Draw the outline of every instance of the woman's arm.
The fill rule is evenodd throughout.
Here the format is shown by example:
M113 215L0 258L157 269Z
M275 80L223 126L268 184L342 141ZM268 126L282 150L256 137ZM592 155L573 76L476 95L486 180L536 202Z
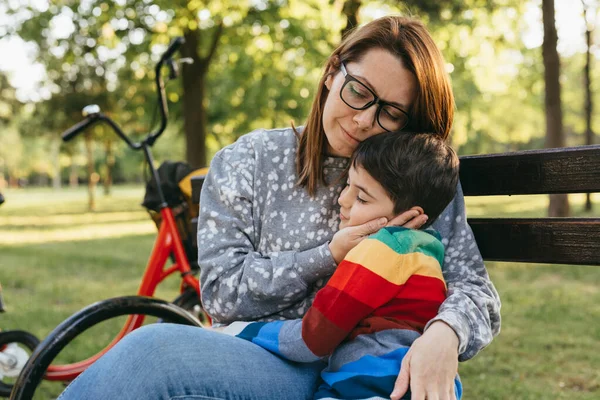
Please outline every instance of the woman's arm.
M432 226L441 234L446 251L443 267L443 273L448 289L448 296L440 308L437 316L429 322L423 335L414 342L405 358L391 398L395 400L400 399L410 386L413 400L421 400L429 398L456 399L454 391L454 378L457 372L458 360L464 361L472 357L491 342L493 337L500 332L500 300L497 292L488 275L471 230L467 223L462 189L459 184L455 198Z
M390 318L386 329L393 325L392 316L397 328L405 326L400 321L406 320L422 328L435 313L445 296L446 289L442 279L440 264L443 254L443 248L440 242L427 233L405 230L395 234L384 229L358 244L340 264L324 288L319 290L312 305L303 319L267 322L234 323L223 331L252 342L291 361L302 362L313 362L332 353L368 315L383 320ZM396 310L392 313L374 315L373 312L385 304ZM411 345L405 338L401 346Z
M269 217L262 214L264 206L255 195L256 157L251 139L248 135L241 138L233 145L221 151L214 157L201 193L198 238L198 255L201 272L200 276L203 305L216 322L226 323L238 320L253 320L278 312L306 297L310 286L318 280L331 274L336 266L326 243L303 251L283 251L263 254L258 251L258 229Z
M446 251L443 268L443 272L448 288L448 296L442 305L436 318L430 321L428 326L437 321L442 321L453 329L459 340L458 352L460 361L468 360L489 344L500 331L500 300L497 292L487 273L471 229L467 223L462 189L459 183L456 196L438 219L433 226L442 236Z

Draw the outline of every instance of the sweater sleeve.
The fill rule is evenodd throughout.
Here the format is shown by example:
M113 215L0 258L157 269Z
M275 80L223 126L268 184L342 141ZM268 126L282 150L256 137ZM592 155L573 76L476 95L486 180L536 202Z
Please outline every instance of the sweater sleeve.
M217 323L229 323L236 320L253 320L273 314L306 297L310 285L333 272L335 264L327 243L302 251L284 251L267 254L262 254L256 250L258 246L257 227L263 217L255 197L254 179L256 164L256 156L252 142L247 135L215 155L210 165L209 172L201 192L198 227L198 255L203 306Z
M224 328L222 332L251 342L279 356L291 361L308 363L317 361L322 358L314 354L307 346L302 337L302 319L294 319L292 320L265 322L246 322L236 321Z
M378 258L381 247L372 246L372 242L380 242L367 239L358 244L339 265L335 272L325 287L318 291L312 305L302 320L245 323L236 322L227 327L224 332L252 342L274 353L292 361L301 362L312 362L329 355L350 333L357 324L377 308L394 298L401 286L389 282L382 276L367 270L365 266L358 264L354 261ZM379 273L389 276L390 271L402 268L395 259L390 262L379 266Z
M225 329L227 333L252 342L284 358L298 362L312 362L329 355L344 341L363 320L385 305L389 308L380 317L396 320L403 326L400 321L405 319L422 327L436 312L445 296L445 287L440 270L440 263L443 257L443 247L439 241L425 232L405 230L396 238L385 229L356 245L340 264L326 286L319 290L312 305L303 319L270 322L234 323ZM388 321L385 330L391 326Z
M311 351L320 356L328 355L343 341L347 338L358 324L368 316L378 316L400 320L410 320L423 327L436 313L445 296L446 289L440 270L440 266L444 251L442 244L432 236L427 233L399 228L385 228L361 242L349 252L325 287L318 292L312 306L303 318L302 337Z
M446 253L443 266L443 273L448 289L448 296L440 308L438 315L427 324L426 328L434 322L439 320L448 324L456 333L459 339L459 360L464 361L470 359L491 342L494 336L499 333L501 321L500 314L500 300L497 292L488 275L470 227L467 223L462 189L459 183L455 198L434 223L433 227L441 234L443 243L446 247Z

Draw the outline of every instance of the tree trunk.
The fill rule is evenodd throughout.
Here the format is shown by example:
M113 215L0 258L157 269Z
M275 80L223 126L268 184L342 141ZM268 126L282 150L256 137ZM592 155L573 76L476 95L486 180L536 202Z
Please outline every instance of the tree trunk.
M565 140L562 122L561 89L559 80L560 74L560 62L557 47L557 32L555 22L555 15L554 0L542 0L542 8L544 31L544 38L542 47L544 67L545 93L546 135L546 148L565 147ZM565 217L569 215L569 206L567 194L550 195L550 201L548 213L549 217Z
M581 0L584 8L584 19L586 23L586 61L584 71L585 101L585 116L586 122L585 145L593 145L592 117L593 109L591 85L591 77L590 73L591 69L591 50L593 43L592 41L594 28L591 25L588 19L589 13L589 8L586 6L585 1ZM586 198L585 211L591 211L592 209L591 194L587 192Z
M61 179L60 156L60 150L61 140L57 135L51 142L51 147L53 167L54 170L52 180L52 186L54 190L59 190L61 187Z
M206 166L207 162L206 157L206 138L207 122L206 111L204 103L205 83L205 78L199 65L184 65L182 74L183 84L183 102L184 128L186 140L186 161L194 168L198 168Z
M5 166L3 162L0 162L0 190L1 190L7 187L8 183L5 178Z
M360 8L362 4L362 0L346 0L343 6L342 12L345 16L347 21L346 26L342 29L341 34L342 39L354 28L358 25L358 13Z
M99 177L94 168L93 149L93 142L90 134L88 132L85 136L85 142L87 157L88 186L88 211L96 211L95 192L95 188L98 181Z
M75 159L74 155L71 155L71 163L69 177L69 187L74 188L78 187L78 169L76 164L74 160Z
M193 64L184 64L182 72L183 96L184 126L186 141L186 161L194 168L207 166L206 149L207 123L207 111L204 102L206 87L206 76L211 60L215 53L223 30L223 25L219 24L216 28L207 56L201 57L198 50L200 45L200 30L189 30L184 33L185 41L181 50L182 56L193 60Z
M113 180L112 173L115 163L115 158L113 152L113 144L111 139L105 139L106 166L106 174L103 181L104 193L105 196L110 196Z

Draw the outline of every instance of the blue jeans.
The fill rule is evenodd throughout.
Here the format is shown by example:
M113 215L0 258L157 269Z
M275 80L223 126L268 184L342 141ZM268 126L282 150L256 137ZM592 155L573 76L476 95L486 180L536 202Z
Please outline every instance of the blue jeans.
M153 324L138 329L121 340L118 344L71 383L59 398L60 400L107 399L171 399L176 400L197 399L309 399L313 397L319 383L319 373L326 365L321 362L302 364L285 361L253 343L241 339L199 328L172 324Z

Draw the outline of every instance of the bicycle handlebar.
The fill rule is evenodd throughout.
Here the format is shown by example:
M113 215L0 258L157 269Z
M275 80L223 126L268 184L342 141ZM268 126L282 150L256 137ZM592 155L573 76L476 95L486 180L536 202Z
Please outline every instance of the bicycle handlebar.
M144 145L152 146L155 141L164 131L167 125L168 112L167 103L164 91L164 83L160 72L165 62L167 62L185 41L183 37L177 37L171 43L165 51L157 64L155 69L157 93L161 116L161 123L155 132L151 133L141 142L136 143L131 141L128 137L111 118L102 113L95 113L90 115L85 119L63 132L62 137L63 141L67 142L95 123L100 121L104 121L108 123L118 136L126 142L131 149L138 150L144 147Z
M87 128L96 122L97 118L89 117L78 123L62 133L62 140L66 142L70 141L72 139Z
M182 37L176 37L171 43L165 52L162 56L159 62L160 64L164 63L167 59L171 58L173 55L185 41L186 40Z

